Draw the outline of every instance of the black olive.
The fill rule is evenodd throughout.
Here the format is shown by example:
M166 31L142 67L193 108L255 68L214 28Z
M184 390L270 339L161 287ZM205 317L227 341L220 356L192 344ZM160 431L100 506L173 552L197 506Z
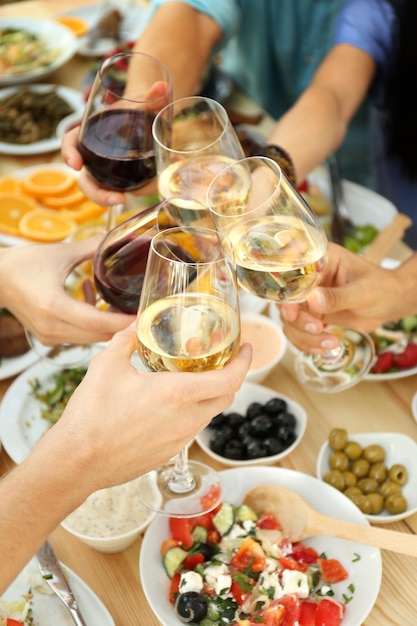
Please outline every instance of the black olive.
M263 443L266 447L268 451L268 455L273 455L278 454L285 450L287 446L281 441L278 438L274 437L267 437L263 442Z
M246 419L243 415L236 412L227 415L227 422L230 427L235 431L246 421Z
M178 616L183 623L198 623L206 617L207 613L207 601L204 595L196 592L191 591L179 595L176 600L175 609Z
M214 437L222 437L231 438L235 435L234 431L229 424L224 424L224 425L214 431L213 436Z
M273 430L273 423L270 416L264 413L254 417L251 421L251 427L249 432L254 436L261 437L267 436L271 434Z
M231 439L233 440L228 441L224 447L223 452L223 456L231 459L238 460L242 460L246 458L246 446L240 441L236 439Z
M238 436L242 439L244 439L249 433L251 427L251 423L250 420L246 419L245 420L240 426L238 429Z
M279 417L279 421L280 425L285 426L291 428L295 428L296 424L296 420L295 415L290 412L286 411L282 413L281 413Z
M228 441L228 437L219 436L215 436L211 438L209 445L211 450L217 454L222 455L223 455L224 448Z
M264 406L265 411L270 414L275 415L279 414L287 409L287 403L284 399L278 398L272 398L266 402Z
M256 440L247 446L247 459L254 459L268 455L268 451L267 448L263 442L259 440Z
M285 426L281 426L276 433L276 437L287 447L292 444L295 439L296 439L296 435L293 429L291 429Z
M264 412L263 407L263 405L258 402L252 402L248 407L246 412L246 416L250 419L251 419Z
M212 418L211 422L208 424L208 428L220 428L227 420L227 416L223 413L221 413Z
M203 554L204 558L205 561L209 561L213 556L213 550L211 546L207 543L202 542L197 546L196 551Z

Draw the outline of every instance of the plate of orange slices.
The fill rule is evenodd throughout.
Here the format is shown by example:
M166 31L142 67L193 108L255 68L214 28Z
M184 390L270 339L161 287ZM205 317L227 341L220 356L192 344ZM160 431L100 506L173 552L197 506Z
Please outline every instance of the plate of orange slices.
M78 186L77 173L62 163L52 163L18 170L10 174L0 177L0 245L16 245L32 242L51 243L70 239L79 229L91 224L104 223L107 208L96 204L86 197Z

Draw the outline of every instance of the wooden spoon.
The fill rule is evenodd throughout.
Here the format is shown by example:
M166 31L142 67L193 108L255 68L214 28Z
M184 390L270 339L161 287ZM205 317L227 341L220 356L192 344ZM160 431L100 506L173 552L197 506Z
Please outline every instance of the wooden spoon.
M295 492L281 486L266 484L255 487L246 494L243 502L258 512L262 511L269 512L275 515L282 527L284 535L294 542L317 535L327 535L350 540L374 546L391 551L417 557L417 537L405 533L353 523L328 517L317 512Z

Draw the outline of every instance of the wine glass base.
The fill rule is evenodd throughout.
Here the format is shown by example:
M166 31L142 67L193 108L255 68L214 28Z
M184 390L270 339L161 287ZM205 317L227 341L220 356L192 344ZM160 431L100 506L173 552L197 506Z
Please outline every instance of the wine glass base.
M345 390L357 384L368 372L372 366L375 356L375 348L371 337L366 333L351 329L335 327L327 329L338 336L343 347L343 354L340 361L328 359L322 355L316 355L301 353L297 356L295 365L297 374L301 382L310 390L325 393L333 393Z
M223 494L223 487L221 479L217 472L204 464L188 460L188 469L194 480L194 484L188 491L174 490L170 488L169 482L174 473L175 462L173 461L142 476L138 482L138 495L142 502L150 509L155 512L175 517L194 517L211 511L221 502Z

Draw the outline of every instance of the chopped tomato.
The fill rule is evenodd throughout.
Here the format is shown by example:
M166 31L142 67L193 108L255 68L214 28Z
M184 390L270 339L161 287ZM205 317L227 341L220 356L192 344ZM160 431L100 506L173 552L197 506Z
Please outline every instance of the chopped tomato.
M343 607L338 603L331 600L326 599L322 599L317 606L315 617L315 621L314 626L339 626L343 617Z
M206 560L205 559L204 555L200 552L195 552L197 553L191 554L187 557L185 559L182 564L182 568L186 569L187 570L194 570L197 565L204 562Z
M285 610L284 617L282 622L282 626L294 626L299 623L300 607L300 602L298 596L294 595L287 595L289 596L284 596L279 600L280 604L284 606Z
M330 583L336 583L346 579L348 576L347 572L340 562L336 559L324 559L320 558L317 560L324 581Z
M17 620L11 618L7 618L7 626L23 626L25 625L21 622Z
M305 179L297 185L297 190L301 192L304 191L308 191L309 187L309 183L307 179Z
M317 606L316 602L308 601L303 601L300 607L299 626L315 626L315 617Z
M201 503L204 510L210 509L215 507L216 503L219 503L221 494L221 489L220 485L211 485L207 493L201 497Z
M181 544L180 543L177 539L169 538L163 541L160 548L160 552L161 556L164 556L165 554L170 548L179 546Z
M280 557L278 560L284 569L290 570L294 570L298 571L303 572L307 571L309 569L309 565L306 563L299 561L297 561L291 558L287 557Z
M308 564L316 563L319 557L318 552L314 548L307 546L300 542L293 544L293 549L290 555L294 560L301 561L305 563L310 563Z
M281 526L273 515L269 513L262 513L259 517L256 524L258 527L262 529L281 530L282 528Z
M169 597L169 601L171 604L175 604L177 594L179 593L179 586L181 577L180 573L175 573L170 580Z
M207 543L210 545L215 544L219 544L221 540L221 537L220 533L216 530L209 530L208 533L207 539Z
M183 518L169 517L169 526L171 538L176 540L186 549L192 548L193 542L192 531L195 525L195 521L194 518Z
M249 597L256 582L255 580L245 576L245 579L239 577L235 575L232 579L231 592L236 603L241 607L247 599Z
M230 564L237 569L241 571L244 571L248 569L253 572L259 572L266 568L266 558L261 546L255 540L248 536L243 541L241 545L231 559Z

